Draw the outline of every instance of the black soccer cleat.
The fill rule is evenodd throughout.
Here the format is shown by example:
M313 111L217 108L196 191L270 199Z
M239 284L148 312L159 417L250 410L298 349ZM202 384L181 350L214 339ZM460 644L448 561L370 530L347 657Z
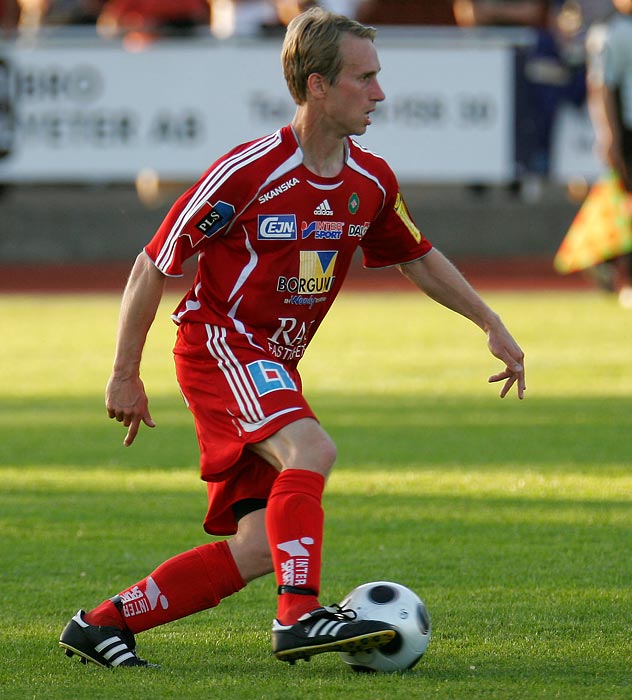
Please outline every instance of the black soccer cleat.
M108 626L94 626L87 623L84 619L85 611L79 610L62 631L58 644L64 649L67 656L78 655L83 663L91 662L105 668L120 667L156 667L136 655L134 637L131 632Z
M293 663L299 659L309 660L312 655L328 652L355 652L380 647L391 641L396 635L395 629L387 623L371 620L357 620L355 611L334 606L321 607L303 615L296 624L285 626L274 620L272 630L272 642L273 654L277 659Z

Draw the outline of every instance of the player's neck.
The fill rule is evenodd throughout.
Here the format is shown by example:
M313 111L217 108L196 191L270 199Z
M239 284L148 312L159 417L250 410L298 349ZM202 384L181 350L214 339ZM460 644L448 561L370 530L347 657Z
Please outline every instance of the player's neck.
M345 139L333 135L322 128L316 123L301 119L296 117L291 124L303 152L303 165L312 172L322 177L334 177L341 173L345 162Z

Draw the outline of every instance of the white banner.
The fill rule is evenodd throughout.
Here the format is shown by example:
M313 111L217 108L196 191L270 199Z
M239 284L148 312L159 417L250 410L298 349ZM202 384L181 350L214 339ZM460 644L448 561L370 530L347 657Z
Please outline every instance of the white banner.
M132 181L141 169L153 169L162 179L193 180L230 147L275 130L292 119L294 108L281 74L279 41L271 40L258 42L189 40L157 43L138 54L124 51L120 46L100 43L37 45L30 49L13 44L0 45L0 103L0 182ZM361 142L387 159L402 181L504 181L513 178L513 76L511 48L502 46L424 47L420 40L385 40L377 43L382 69L379 79L387 97L374 116L374 122Z

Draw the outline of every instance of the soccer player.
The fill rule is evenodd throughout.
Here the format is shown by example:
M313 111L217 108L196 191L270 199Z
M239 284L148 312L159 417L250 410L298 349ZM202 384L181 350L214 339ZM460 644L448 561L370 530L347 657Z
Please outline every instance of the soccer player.
M427 295L473 321L487 334L488 348L505 366L490 382L503 382L501 397L515 384L520 399L525 389L523 353L501 321L438 250L434 249L410 219L395 176L385 161L349 138L366 132L376 105L385 98L377 77L381 66L373 43L375 29L317 8L297 16L288 27L281 54L286 81L298 108L292 123L271 134L237 147L217 160L195 185L179 198L148 245L136 259L122 299L114 366L106 391L107 414L127 427L124 445L132 445L142 424L154 427L140 373L141 354L168 277L182 275L182 263L195 254L199 262L194 283L172 315L178 329L174 353L178 383L194 417L201 455L201 476L208 488L208 511L203 528L212 535L227 536L171 558L146 577L86 612L79 610L62 632L60 642L65 651L106 667L147 665L136 653L134 634L212 607L259 576L275 571L279 606L272 627L272 651L278 659L291 662L323 652L378 647L395 636L388 623L356 620L353 611L320 605L321 557L324 518L321 502L325 481L336 459L336 448L303 396L297 365L340 289L355 250L360 246L367 267L400 266L403 273Z

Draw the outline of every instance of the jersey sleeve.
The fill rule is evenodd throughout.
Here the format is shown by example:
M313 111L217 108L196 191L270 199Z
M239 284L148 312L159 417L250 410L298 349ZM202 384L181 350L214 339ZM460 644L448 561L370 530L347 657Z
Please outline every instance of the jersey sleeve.
M168 276L183 276L182 266L187 259L199 253L213 238L226 234L240 211L246 206L257 186L253 178L248 178L245 170L239 167L240 155L249 143L235 149L216 161L197 182L176 200L153 237L144 249L159 270Z
M423 236L410 215L396 179L393 173L389 172L384 206L379 214L371 224L360 244L363 252L364 265L368 268L374 268L385 267L407 262L423 257L432 249L431 243Z

